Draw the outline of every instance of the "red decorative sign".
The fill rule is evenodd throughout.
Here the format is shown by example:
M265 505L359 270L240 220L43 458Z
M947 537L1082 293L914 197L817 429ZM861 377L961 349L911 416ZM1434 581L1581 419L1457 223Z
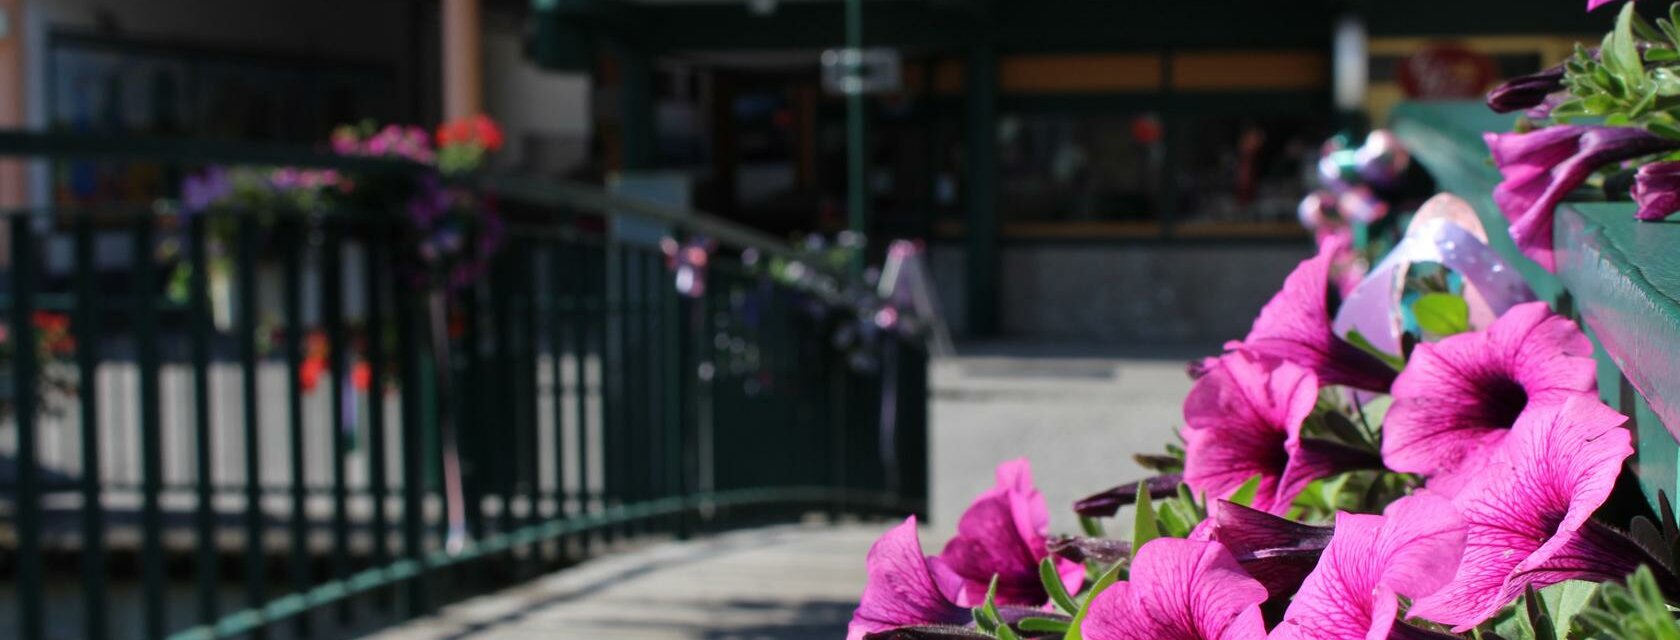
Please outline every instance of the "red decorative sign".
M1452 43L1442 43L1429 46L1401 60L1398 70L1398 81L1408 98L1434 99L1473 98L1482 96L1484 92L1498 77L1497 65L1492 57Z

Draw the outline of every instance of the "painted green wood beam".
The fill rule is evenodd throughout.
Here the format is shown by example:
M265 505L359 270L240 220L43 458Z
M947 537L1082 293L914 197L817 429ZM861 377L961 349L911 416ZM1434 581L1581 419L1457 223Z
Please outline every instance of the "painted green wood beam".
M1443 189L1465 198L1475 207L1497 251L1516 266L1544 298L1555 301L1566 291L1590 336L1594 338L1600 365L1599 385L1606 401L1634 418L1638 443L1635 469L1648 498L1654 499L1659 489L1672 498L1680 494L1675 479L1680 447L1663 425L1680 425L1680 280L1680 225L1637 222L1632 203L1573 203L1560 206L1556 212L1554 245L1559 266L1555 277L1519 255L1508 237L1506 222L1490 196L1500 177L1488 158L1482 132L1509 130L1515 117L1494 115L1478 102L1444 104L1405 103L1395 109L1392 126Z

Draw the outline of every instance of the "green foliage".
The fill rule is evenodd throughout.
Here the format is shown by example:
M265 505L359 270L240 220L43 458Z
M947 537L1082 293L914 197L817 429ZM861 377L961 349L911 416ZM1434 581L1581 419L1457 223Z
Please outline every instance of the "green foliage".
M1627 579L1627 585L1605 583L1598 588L1596 601L1579 612L1578 621L1588 638L1613 640L1680 640L1680 624L1676 623L1674 614L1664 600L1652 571L1646 566L1642 566Z
M1643 127L1656 134L1680 140L1680 45L1680 5L1671 6L1668 18L1658 20L1654 26L1640 17L1630 2L1624 4L1612 31L1606 34L1597 53L1579 46L1564 65L1565 75L1563 84L1570 96L1551 111L1551 118L1562 121L1585 117L1602 118L1605 124Z
M1096 596L1124 577L1125 573L1125 563L1118 563L1097 579L1087 593L1080 609L1073 619L1063 640L1083 640L1080 628L1089 611L1089 606Z
M1062 610L1069 614L1078 613L1079 605L1067 591L1056 566L1055 560L1048 556L1039 564L1039 570L1041 581L1052 601Z
M1135 506L1136 511L1133 530L1132 549L1136 552L1146 543L1160 536L1156 519L1156 513L1153 507L1147 483L1140 484Z
M1449 336L1470 331L1469 310L1467 303L1461 296L1449 293L1432 293L1421 296L1413 305L1413 313L1420 328L1432 335L1440 337Z

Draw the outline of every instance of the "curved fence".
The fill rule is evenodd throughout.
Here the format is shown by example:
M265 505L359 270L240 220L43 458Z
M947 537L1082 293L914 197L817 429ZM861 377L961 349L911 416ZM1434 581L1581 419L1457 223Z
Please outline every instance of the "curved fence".
M146 638L321 637L425 613L444 601L539 573L633 541L810 516L919 512L926 499L926 358L919 340L860 330L872 312L846 293L851 280L791 246L715 218L571 184L479 175L455 186L495 200L506 225L498 250L470 276L442 281L415 276L402 210L377 206L335 209L221 204L187 215L155 203L53 196L57 204L6 212L8 240L0 432L0 486L0 552L16 595L8 637ZM51 184L109 165L138 166L167 190L205 166L297 165L380 179L412 180L415 166L262 146L0 132L0 157L27 162ZM699 238L710 239L703 289L673 287L669 248ZM779 278L772 260L822 277Z

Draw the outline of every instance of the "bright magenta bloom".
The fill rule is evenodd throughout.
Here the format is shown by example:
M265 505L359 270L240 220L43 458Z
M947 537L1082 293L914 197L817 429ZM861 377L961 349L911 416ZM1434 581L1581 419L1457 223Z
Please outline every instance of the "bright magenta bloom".
M1299 365L1238 350L1224 355L1193 385L1184 405L1186 459L1183 477L1192 490L1211 499L1227 498L1256 474L1261 478L1253 507L1276 513L1285 512L1296 495L1311 481L1366 462L1353 451L1332 450L1333 444L1301 439L1301 427L1318 400L1317 376Z
M1305 260L1289 275L1280 291L1265 305L1240 347L1253 352L1291 362L1309 369L1316 374L1320 383L1326 385L1339 384L1372 391L1387 391L1395 376L1395 371L1380 360L1344 341L1333 333L1331 325L1334 310L1331 298L1331 269L1341 247L1339 242L1323 242L1316 257Z
M1569 125L1557 125L1525 133L1487 133L1484 137L1492 156L1504 179L1494 192L1494 200L1511 223L1510 233L1518 248L1527 256L1549 271L1555 271L1553 248L1553 210L1570 192L1581 186L1594 171L1606 165L1674 149L1680 144L1637 127L1612 127Z
M1560 403L1573 396L1592 393L1595 388L1595 367L1590 340L1570 320L1552 313L1542 301L1515 305L1484 331L1455 335L1434 343L1419 344L1393 386L1394 404L1384 421L1383 456L1386 465L1393 470L1431 476L1430 488L1449 496L1456 493L1507 434L1526 407Z
M902 524L888 531L872 546L867 556L868 582L848 629L848 640L861 640L868 634L909 626L943 624L965 624L973 618L970 609L957 605L948 594L956 592L960 578L938 568L923 555L916 528L916 518L912 515Z
M1046 537L1049 526L1049 513L1044 499L1033 484L1030 465L1025 458L1002 463L996 470L997 484L977 498L959 520L957 534L935 561L961 579L960 589L955 594L956 603L966 607L982 606L993 575L998 578L995 602L1000 605L1041 606L1049 600L1038 574L1038 564L1049 555ZM1081 564L1057 557L1058 570L1069 592L1076 593L1083 582L1084 570Z
M1268 597L1264 587L1245 573L1228 551L1216 542L1163 538L1148 542L1139 549L1130 572L1130 581L1116 583L1097 595L1080 630L1086 640L1257 640L1267 637L1259 605Z
M1460 633L1490 618L1530 586L1540 588L1570 579L1615 580L1632 572L1645 556L1635 544L1592 521L1590 516L1609 497L1624 460L1632 453L1630 432L1621 425L1627 418L1589 396L1576 396L1562 404L1526 409L1484 470L1477 474L1453 501L1468 525L1464 557L1452 582L1432 595L1416 601L1410 615L1454 626Z
M1338 513L1334 534L1317 565L1293 599L1281 623L1271 634L1271 640L1338 640L1350 638L1381 640L1392 638L1442 637L1396 622L1399 596L1415 599L1434 593L1452 579L1466 540L1466 524L1446 499L1425 494L1403 498L1390 505L1383 516Z

